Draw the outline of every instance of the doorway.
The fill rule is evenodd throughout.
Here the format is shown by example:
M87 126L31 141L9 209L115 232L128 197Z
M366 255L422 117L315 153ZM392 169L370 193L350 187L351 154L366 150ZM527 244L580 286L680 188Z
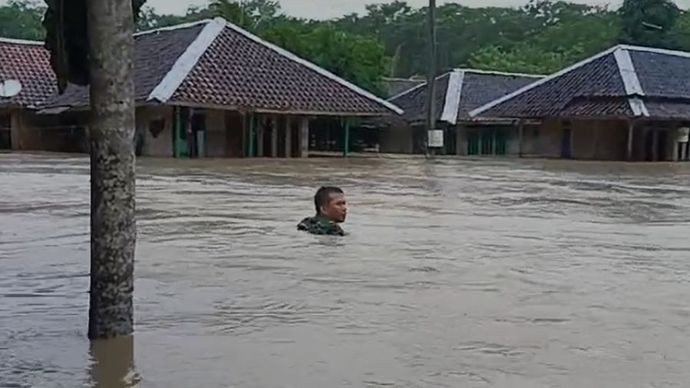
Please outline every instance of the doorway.
M7 150L12 149L11 126L11 116L8 112L4 114L0 114L0 150Z

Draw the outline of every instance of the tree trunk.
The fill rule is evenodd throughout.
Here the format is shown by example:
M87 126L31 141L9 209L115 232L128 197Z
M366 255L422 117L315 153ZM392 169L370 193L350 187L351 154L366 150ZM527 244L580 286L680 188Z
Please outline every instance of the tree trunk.
M88 28L90 51L90 69L91 125L90 129L91 175L91 270L89 332L89 339L101 339L130 335L133 331L133 273L136 235L135 214L134 103L134 85L132 76L133 40L133 13L131 0L88 0Z

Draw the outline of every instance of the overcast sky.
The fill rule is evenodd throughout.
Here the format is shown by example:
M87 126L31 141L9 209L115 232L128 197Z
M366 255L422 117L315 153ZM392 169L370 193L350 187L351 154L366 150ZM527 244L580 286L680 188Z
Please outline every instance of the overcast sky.
M365 4L389 2L391 0L279 0L284 10L290 15L303 17L320 19L336 17L353 12L363 12ZM160 13L183 14L190 5L206 5L209 0L147 0L147 5L154 7ZM453 2L475 7L480 6L518 6L526 4L529 0L436 0L440 3ZM623 0L572 0L573 2L591 4L618 6ZM428 0L407 0L408 3L414 6L420 6L428 4ZM690 8L690 0L676 0L677 4L684 9ZM0 5L6 4L8 0L0 0Z
M389 1L367 0L280 0L281 5L286 12L291 15L312 18L328 18L340 16L347 13L363 11L366 4ZM184 12L189 5L203 5L207 3L207 0L148 0L147 4L156 8L159 12L180 14ZM525 4L528 0L463 0L447 1L439 0L439 2L454 2L463 4L469 6L484 6L488 5L501 6L516 6ZM618 6L622 0L574 0L574 2L582 3ZM428 3L428 0L408 0L408 3L414 6L420 6ZM677 0L678 5L685 9L690 8L690 0Z

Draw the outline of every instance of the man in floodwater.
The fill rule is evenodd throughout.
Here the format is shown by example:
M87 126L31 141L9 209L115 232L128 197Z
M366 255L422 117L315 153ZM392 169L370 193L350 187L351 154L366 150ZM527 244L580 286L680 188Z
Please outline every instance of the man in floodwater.
M346 202L343 191L337 187L321 187L316 193L314 197L314 201L316 212L316 216L306 218L297 225L298 230L307 232L318 235L324 235L345 236L343 229L338 224L345 222L347 211Z

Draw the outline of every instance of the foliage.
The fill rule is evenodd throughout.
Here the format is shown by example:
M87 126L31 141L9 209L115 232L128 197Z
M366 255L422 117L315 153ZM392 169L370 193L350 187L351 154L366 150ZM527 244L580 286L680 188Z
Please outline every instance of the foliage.
M43 29L41 23L45 9L43 3L36 0L10 0L6 6L0 7L0 36L5 37L11 37L16 39L37 40L43 40L45 34Z
M619 12L622 24L621 33L621 40L627 43L666 48L677 48L681 44L672 33L674 27L676 22L680 16L681 12L672 0L625 0Z

